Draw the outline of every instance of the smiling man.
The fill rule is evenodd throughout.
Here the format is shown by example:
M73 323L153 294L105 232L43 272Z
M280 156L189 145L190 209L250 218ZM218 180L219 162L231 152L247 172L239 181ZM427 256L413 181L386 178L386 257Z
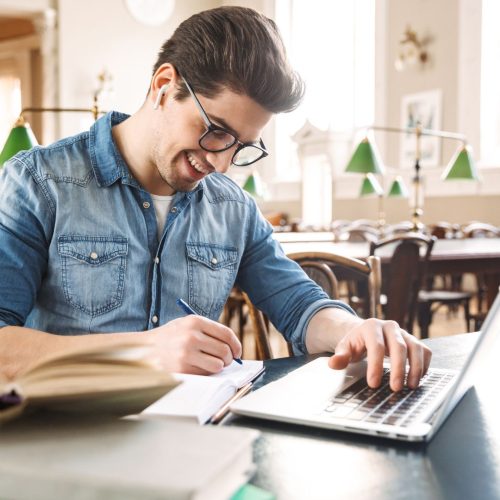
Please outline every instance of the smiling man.
M217 372L241 354L241 346L233 331L216 321L234 284L246 291L254 303L265 312L298 353L335 351L329 366L342 369L351 361L368 356L368 383L375 387L381 382L383 355L389 355L392 363L391 387L396 391L403 387L405 364L410 361L409 386L417 386L430 361L430 351L392 321L358 319L344 303L330 300L282 251L252 199L223 174L230 168L252 164L268 154L260 135L273 114L293 110L303 97L303 83L287 62L282 42L273 22L249 8L225 7L199 13L183 22L160 50L144 105L132 116L112 112L97 121L90 131L18 155L5 165L0 185L0 367L11 376L48 353L82 345L102 345L119 340L143 338L154 344L158 357L167 370L206 374ZM200 315L185 316L176 304L177 297L186 300Z

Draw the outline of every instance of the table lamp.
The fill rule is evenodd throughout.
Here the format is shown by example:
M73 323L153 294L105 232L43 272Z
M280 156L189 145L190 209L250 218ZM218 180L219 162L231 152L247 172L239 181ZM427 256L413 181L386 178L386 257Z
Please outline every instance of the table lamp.
M0 154L0 168L2 168L5 162L20 151L27 150L39 144L29 124L25 118L25 114L30 113L37 113L50 112L57 113L66 112L91 113L95 121L102 114L107 112L100 110L99 101L102 93L108 88L109 84L112 80L112 76L105 70L98 75L98 84L93 93L93 103L91 108L70 108L52 107L48 108L40 107L27 107L22 109L20 114L7 138L6 142Z
M243 184L242 189L244 190L254 197L262 198L264 195L264 190L263 186L262 181L257 171L253 171L247 178Z
M5 144L0 154L0 168L3 167L4 163L20 151L27 150L39 144L29 124L24 117L26 113L49 112L77 112L92 113L94 120L98 118L99 114L104 114L105 112L99 110L95 102L93 108L23 108L11 131L8 136Z
M399 197L408 198L409 195L408 190L401 176L397 176L394 180L389 189L387 196L390 197Z
M22 114L15 123L8 136L5 144L0 154L0 169L4 163L18 152L23 150L27 150L38 144L35 136L29 124L25 122Z
M420 220L423 213L421 194L421 136L430 136L461 141L462 145L450 161L443 174L442 178L448 180L455 179L478 180L479 178L472 158L470 146L467 146L465 135L440 130L424 129L418 122L416 127L406 128L399 128L373 125L367 128L371 130L400 133L405 134L413 134L415 138L415 156L413 185L414 183L414 198L412 216L413 229L418 230L422 224ZM345 172L377 173L378 161L374 146L366 137L357 147L346 168ZM369 147L372 152L367 151Z

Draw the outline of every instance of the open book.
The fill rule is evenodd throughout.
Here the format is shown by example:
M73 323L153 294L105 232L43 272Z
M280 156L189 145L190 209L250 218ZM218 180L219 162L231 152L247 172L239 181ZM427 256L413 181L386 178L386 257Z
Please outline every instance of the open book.
M125 415L139 412L180 383L175 378L148 360L152 347L142 343L132 344L118 343L105 347L73 350L48 357L35 364L17 378L9 381L0 379L0 422L13 417L27 409L41 408L58 411L69 411L84 414L92 413L97 414Z
M239 389L255 379L264 370L262 361L244 360L242 366L234 361L218 374L208 376L184 374L174 374L175 378L183 383L147 408L142 414L148 416L170 416L183 417L196 421L201 424L208 422L212 417Z

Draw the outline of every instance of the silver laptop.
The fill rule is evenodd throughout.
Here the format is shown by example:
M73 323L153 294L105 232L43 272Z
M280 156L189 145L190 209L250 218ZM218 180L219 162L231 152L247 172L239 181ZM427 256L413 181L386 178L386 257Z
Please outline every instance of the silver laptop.
M379 436L406 441L429 441L467 391L474 383L476 373L493 351L493 347L500 334L500 293L496 299L485 321L478 340L460 371L432 368L422 379L418 388L414 390L406 389L394 394L389 387L389 364L384 365L384 374L381 386L377 389L370 389L366 382L366 362L353 363L345 370L333 370L328 367L328 357L321 357L260 388L232 404L229 409L236 414L331 429Z

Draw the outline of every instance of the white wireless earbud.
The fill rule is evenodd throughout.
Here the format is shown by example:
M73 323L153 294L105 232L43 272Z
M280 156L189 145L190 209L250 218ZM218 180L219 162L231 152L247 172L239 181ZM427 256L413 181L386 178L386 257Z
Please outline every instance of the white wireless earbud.
M162 98L163 96L166 92L169 86L169 84L164 84L160 89L157 96L156 100L154 104L153 109L158 109Z

